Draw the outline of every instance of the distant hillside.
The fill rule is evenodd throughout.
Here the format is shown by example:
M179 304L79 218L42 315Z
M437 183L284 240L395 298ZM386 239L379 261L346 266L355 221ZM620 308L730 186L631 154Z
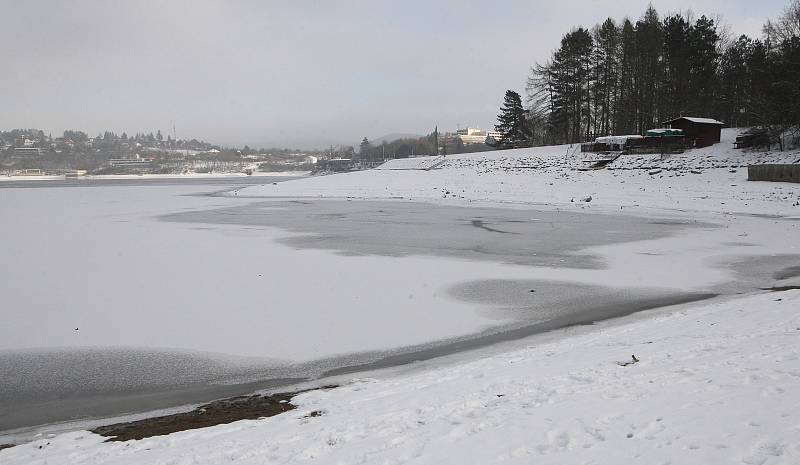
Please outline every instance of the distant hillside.
M370 143L374 145L378 145L384 142L390 142L399 139L417 139L423 137L423 135L406 133L392 133L373 139L369 139Z

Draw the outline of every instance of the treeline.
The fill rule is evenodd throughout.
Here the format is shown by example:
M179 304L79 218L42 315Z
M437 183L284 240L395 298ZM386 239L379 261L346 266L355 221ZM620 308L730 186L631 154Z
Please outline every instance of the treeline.
M419 138L401 138L390 141L383 141L379 144L373 144L365 137L361 140L358 153L352 153L351 156L356 159L368 161L378 161L390 158L407 158L412 156L429 155L437 154L437 148L438 134L435 132Z
M527 113L529 142L536 145L580 142L599 135L624 134L641 134L666 120L683 115L715 118L731 126L762 126L776 134L800 122L800 0L792 0L781 17L766 24L762 38L739 37L731 41L716 20L704 16L694 19L687 14L677 13L662 18L651 5L635 23L629 19L618 22L610 18L590 29L579 27L566 34L548 61L532 67L527 86Z

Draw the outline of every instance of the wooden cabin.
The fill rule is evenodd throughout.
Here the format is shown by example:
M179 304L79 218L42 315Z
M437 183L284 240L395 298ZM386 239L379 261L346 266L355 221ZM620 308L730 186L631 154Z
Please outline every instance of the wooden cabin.
M680 117L661 123L667 128L682 130L687 137L694 140L696 148L708 147L721 141L721 129L725 124L721 122L710 118L686 117Z

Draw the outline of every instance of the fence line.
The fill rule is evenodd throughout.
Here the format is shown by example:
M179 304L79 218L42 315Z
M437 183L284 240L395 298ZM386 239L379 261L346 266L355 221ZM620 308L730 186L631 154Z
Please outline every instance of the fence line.
M748 180L753 181L793 182L800 183L800 164L763 164L761 165L748 165Z

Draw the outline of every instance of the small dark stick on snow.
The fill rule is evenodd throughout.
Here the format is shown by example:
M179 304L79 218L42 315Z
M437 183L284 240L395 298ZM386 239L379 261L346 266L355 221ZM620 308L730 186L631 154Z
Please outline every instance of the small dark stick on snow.
M618 365L623 367L631 365L636 363L640 361L635 355L630 356L632 357L631 361L625 362L617 362Z

